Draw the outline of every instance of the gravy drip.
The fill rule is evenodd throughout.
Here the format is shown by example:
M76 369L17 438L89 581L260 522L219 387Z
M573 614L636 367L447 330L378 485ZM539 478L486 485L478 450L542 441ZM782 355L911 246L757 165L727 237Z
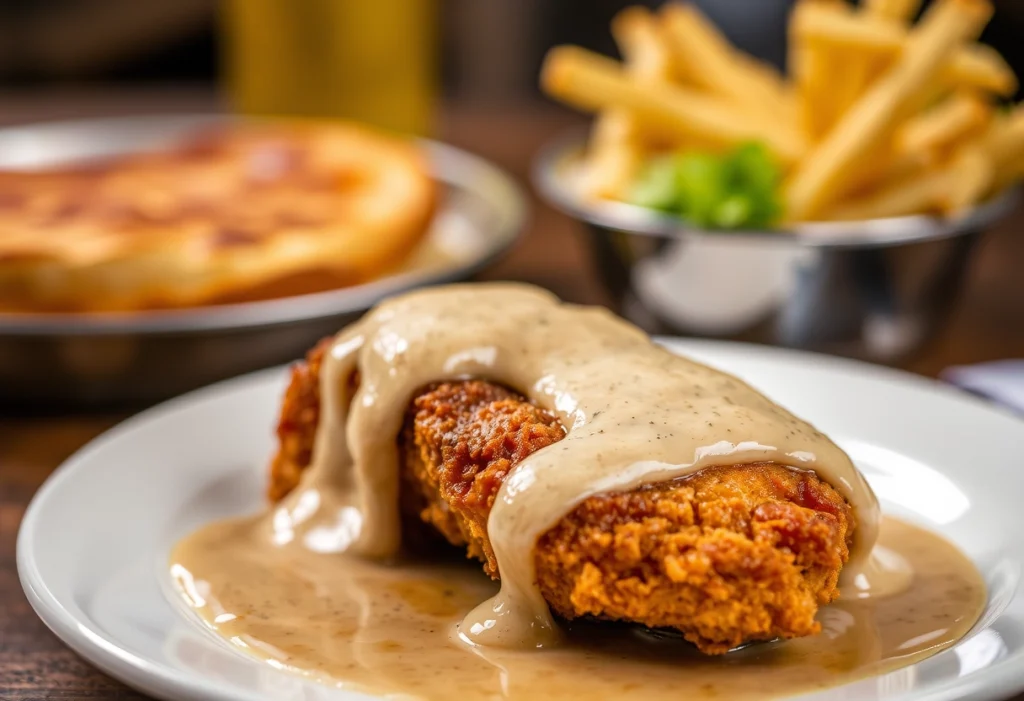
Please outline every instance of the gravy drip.
M537 651L463 645L449 639L448 633L479 601L495 593L495 587L473 562L459 561L387 565L348 555L326 557L309 549L273 545L258 519L243 519L210 525L180 543L172 557L172 571L188 602L211 629L237 647L275 666L326 684L396 698L526 701L541 698L581 701L606 698L663 701L725 699L747 701L792 695L861 680L845 697L869 698L910 688L916 677L911 664L951 646L974 625L985 603L985 586L975 568L955 547L932 533L889 518L882 522L880 543L908 561L915 573L912 588L887 598L841 599L818 612L823 631L815 637L755 645L718 657L706 657L677 637L609 623L570 622L562 646Z

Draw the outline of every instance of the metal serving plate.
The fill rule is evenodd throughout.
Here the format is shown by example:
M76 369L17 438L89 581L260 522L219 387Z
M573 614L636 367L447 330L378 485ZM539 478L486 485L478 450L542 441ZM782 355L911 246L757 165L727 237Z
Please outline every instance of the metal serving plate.
M487 161L451 146L423 140L436 180L444 186L440 206L421 249L413 252L411 259L422 263L368 284L319 293L266 301L188 309L119 314L0 314L0 408L141 404L156 401L224 378L298 358L319 339L334 332L384 297L415 287L467 279L500 256L517 240L526 216L526 202L520 187L505 173ZM159 147L171 143L194 129L225 122L226 117L204 115L118 118L53 123L0 129L0 168L31 168Z
M554 206L587 224L589 242L605 285L617 301L618 311L650 332L731 338L847 355L877 362L895 362L914 352L939 328L958 292L971 255L983 232L1012 210L1019 200L1018 190L1010 190L958 217L913 216L852 222L809 223L778 231L708 231L695 228L682 219L625 203L591 201L580 196L571 186L573 169L579 166L585 136L576 130L545 147L535 163L533 178L539 192Z

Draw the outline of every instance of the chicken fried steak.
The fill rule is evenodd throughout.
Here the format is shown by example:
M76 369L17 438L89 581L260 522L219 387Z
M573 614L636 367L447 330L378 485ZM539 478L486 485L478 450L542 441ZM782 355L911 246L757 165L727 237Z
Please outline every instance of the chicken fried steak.
M593 496L582 502L541 537L534 552L539 588L553 611L566 619L587 616L676 629L705 653L718 654L747 642L804 636L818 632L817 608L837 598L839 572L847 559L855 525L851 508L840 495L810 472L767 463L708 468L688 477L622 493ZM481 380L436 383L423 389L410 403L401 440L404 519L429 523L452 544L465 547L491 577L501 578L487 534L488 515L506 474L527 456L562 439L565 432L555 417L507 388ZM321 343L293 370L278 426L280 448L272 463L269 497L277 501L295 487L310 460L319 413L319 367L329 341Z

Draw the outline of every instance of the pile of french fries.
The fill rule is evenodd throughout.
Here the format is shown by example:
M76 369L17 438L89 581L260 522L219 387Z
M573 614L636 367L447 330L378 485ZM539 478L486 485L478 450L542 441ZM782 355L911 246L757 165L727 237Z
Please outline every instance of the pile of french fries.
M589 197L625 200L647 160L659 153L692 150L725 150L753 140L767 146L785 172L782 196L786 223L829 220L858 220L926 213L953 215L963 212L1024 175L1024 107L998 105L1017 91L1017 76L996 51L976 41L992 14L990 0L936 0L915 24L922 0L861 0L859 7L840 0L797 0L789 25L789 76L738 50L691 4L670 1L655 14L641 7L627 8L613 20L612 31L624 60L620 62L573 46L555 47L546 58L541 83L547 94L574 107L598 114L580 173L580 188Z

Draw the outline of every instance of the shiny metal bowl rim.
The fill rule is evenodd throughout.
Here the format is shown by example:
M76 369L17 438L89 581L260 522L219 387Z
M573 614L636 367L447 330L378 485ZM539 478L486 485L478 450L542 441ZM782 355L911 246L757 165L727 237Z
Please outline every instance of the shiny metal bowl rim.
M486 178L502 191L507 207L491 236L496 244L480 257L453 267L435 271L401 273L353 287L269 300L191 308L114 313L0 313L0 336L98 336L124 334L188 334L207 331L227 331L294 323L331 316L364 311L385 296L417 287L456 281L478 272L497 260L519 240L529 211L524 190L506 171L481 157L442 142L423 138L416 140L429 152L431 162L444 161L457 164L457 169L472 173L471 179ZM184 113L38 122L3 128L0 132L11 133L17 130L115 128L121 125L136 125L143 122L196 126L221 123L238 119L229 115Z
M568 187L563 172L567 164L581 155L586 141L586 131L576 128L554 138L542 147L534 161L531 176L538 193L552 206L577 219L603 228L641 235L674 238L684 238L727 235L732 239L785 242L811 248L860 249L890 247L955 237L990 226L1013 210L1021 199L1019 186L1011 187L963 214L952 217L917 215L856 221L835 221L803 223L777 230L711 230L695 227L684 219L636 205L620 202L587 200Z

